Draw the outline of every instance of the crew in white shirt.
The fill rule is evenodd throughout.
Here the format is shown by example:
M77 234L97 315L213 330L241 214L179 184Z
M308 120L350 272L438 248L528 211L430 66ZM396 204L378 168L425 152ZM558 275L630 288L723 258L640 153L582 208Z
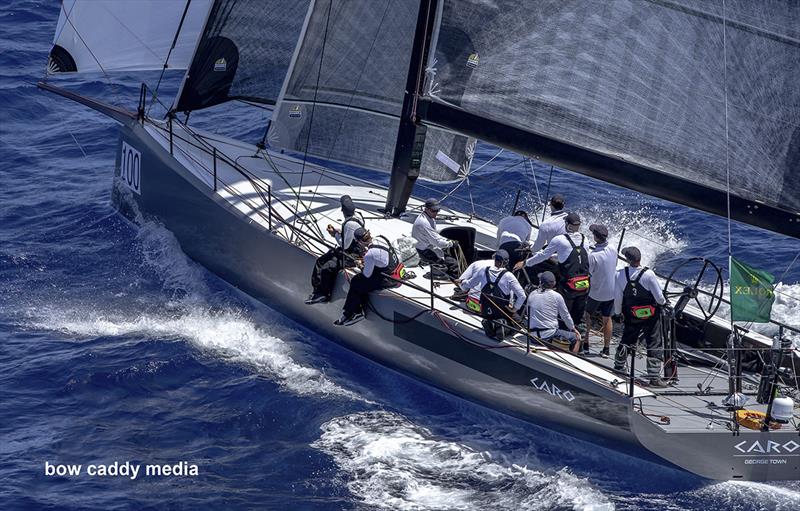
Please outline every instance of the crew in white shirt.
M553 238L545 248L535 253L524 262L524 266L536 268L536 265L548 260L552 256L556 256L558 263L558 290L564 298L574 324L580 324L584 319L584 313L590 284L588 255L584 244L585 236L579 232L581 223L580 217L576 212L571 212L565 216L567 233ZM516 265L515 270L522 268L523 263L521 262Z
M455 282L457 286L456 291L451 298L453 300L462 301L469 296L479 300L480 288L474 288L467 291L461 291L460 284L470 279L478 273L494 265L494 259L486 259L484 260L478 260L471 263Z
M468 291L474 289L480 289L480 298L481 314L484 319L482 323L487 336L500 340L506 336L505 326L512 322L518 321L517 311L522 307L525 301L525 293L517 278L507 269L508 253L503 250L499 250L494 254L493 265L481 271L478 271L469 279L460 283L461 290Z
M513 268L517 263L525 257L525 253L529 244L533 227L527 214L524 210L516 210L513 215L505 217L498 222L497 236L498 249L505 250L509 255L509 268Z
M591 280L591 285L587 300L585 322L587 326L584 338L584 350L589 347L589 327L591 323L591 315L599 313L601 317L604 344L600 355L605 358L609 357L610 342L612 334L612 325L611 318L614 306L615 277L618 256L616 250L608 244L608 229L603 224L593 224L589 227L594 237L595 245L589 254L589 269Z
M539 251L557 235L566 233L565 222L565 218L568 212L564 209L565 205L565 198L560 194L555 194L550 201L550 208L551 212L550 216L541 223L539 227L537 236L531 248L533 252Z
M656 276L652 270L640 266L641 254L637 247L627 247L621 252L630 265L617 272L615 280L615 296L614 309L616 314L621 314L624 323L622 337L615 353L614 362L615 370L622 371L630 350L635 348L640 336L645 339L647 350L647 372L650 379L650 385L654 387L663 387L669 384L661 379L663 354L663 346L660 324L661 309L667 304Z
M559 338L569 341L571 351L577 353L581 347L578 341L580 336L571 318L563 297L555 290L556 279L552 272L545 271L538 276L540 284L538 288L532 291L527 298L529 328L533 334L544 340ZM567 326L568 330L559 329L559 318Z
M455 246L456 242L446 238L437 232L435 220L441 208L437 199L427 199L423 211L416 219L412 228L412 236L417 242L416 246L421 262L444 266L447 276L453 279L458 275L458 265L455 259L444 252Z

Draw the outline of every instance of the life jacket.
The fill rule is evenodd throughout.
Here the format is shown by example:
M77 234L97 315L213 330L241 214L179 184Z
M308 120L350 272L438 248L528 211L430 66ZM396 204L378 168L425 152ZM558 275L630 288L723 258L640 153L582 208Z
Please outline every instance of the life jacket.
M486 282L481 290L480 299L481 314L484 318L491 319L500 319L506 317L501 308L507 307L510 302L510 294L503 293L499 286L499 282L507 272L504 268L493 282L491 279L490 268L485 268L485 278Z
M569 234L565 235L572 249L567 259L563 262L559 264L560 284L561 290L565 297L577 297L588 293L590 288L589 263L588 254L584 246L585 236L581 233L581 241L580 245L576 245L573 241Z
M383 236L377 236L377 238L382 240L386 245L373 244L370 248L376 248L387 253L389 262L385 267L376 267L381 275L390 278L392 283L399 285L398 280L404 279L406 275L406 271L391 243Z
M655 317L657 310L657 303L653 294L638 283L642 276L649 269L644 266L634 280L630 279L630 266L624 269L627 282L623 291L622 306L622 312L626 323L636 324L637 323L642 323Z

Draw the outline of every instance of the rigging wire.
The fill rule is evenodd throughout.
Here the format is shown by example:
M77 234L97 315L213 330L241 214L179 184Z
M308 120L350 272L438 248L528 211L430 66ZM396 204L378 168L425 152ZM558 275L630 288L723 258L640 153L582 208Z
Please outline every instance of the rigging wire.
M313 123L315 110L319 89L327 42L328 31L332 8L333 0L329 0L328 5L328 9L323 37L317 76L310 116L309 123L303 155L300 180L298 190L302 193L302 188L311 134L313 130ZM295 216L297 219L301 201L300 195L298 192Z
M174 50L189 8L192 0L187 0L186 4L179 23L170 48L165 59L158 81L152 95L152 99L155 100L158 98L158 90L165 72L168 67L168 62L172 52ZM148 107L147 114L149 114L154 102L152 100ZM164 104L159 101L159 103Z
M118 105L122 103L120 100L117 87L111 79L110 75L108 73L104 68L92 50L83 38L73 23L70 16L71 12L67 12L64 8L64 4L62 1L61 7L65 15L65 19L70 25L75 33L99 67L110 86L115 99Z

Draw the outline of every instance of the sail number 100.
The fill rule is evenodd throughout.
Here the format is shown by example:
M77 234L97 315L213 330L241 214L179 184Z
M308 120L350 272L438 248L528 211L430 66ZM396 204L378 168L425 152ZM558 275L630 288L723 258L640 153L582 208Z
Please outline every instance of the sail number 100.
M120 177L121 181L137 194L140 194L141 174L141 153L123 141L122 145L120 165Z

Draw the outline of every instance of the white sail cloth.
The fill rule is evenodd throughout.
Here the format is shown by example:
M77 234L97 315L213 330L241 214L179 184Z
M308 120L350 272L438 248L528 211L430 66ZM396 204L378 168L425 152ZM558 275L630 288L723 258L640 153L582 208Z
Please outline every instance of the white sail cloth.
M63 0L54 40L54 47L48 68L50 72L128 71L162 69L169 53L168 68L173 69L187 69L213 0L192 0L187 10L187 0ZM175 47L170 55L170 49L185 10L186 14ZM63 64L65 50L75 66Z

